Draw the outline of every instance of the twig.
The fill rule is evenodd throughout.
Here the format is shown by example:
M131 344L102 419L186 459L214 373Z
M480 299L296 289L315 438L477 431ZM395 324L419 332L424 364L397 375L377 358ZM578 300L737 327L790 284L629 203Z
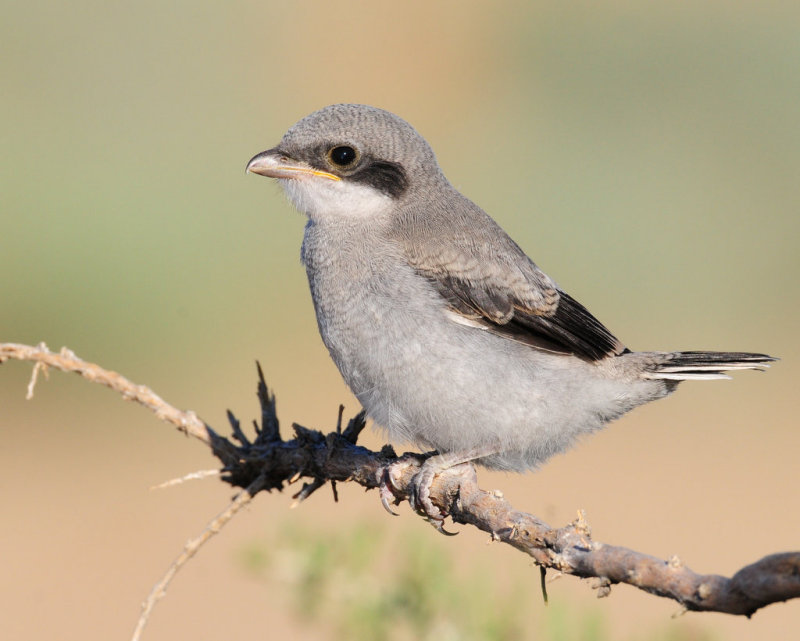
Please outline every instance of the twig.
M152 490L163 489L184 483L190 480L195 480L207 478L213 476L221 476L221 470L217 469L211 469L209 470L201 470L186 474L186 475L163 482L150 488Z
M152 589L142 606L142 611L132 637L132 641L140 641L142 633L157 602L165 596L167 587L181 567L198 552L202 545L215 535L263 488L263 478L259 477L249 486L240 492L228 507L213 519L197 537L187 541L182 552L172 563L163 577Z
M193 412L179 410L162 399L146 386L136 384L118 373L81 359L64 346L59 353L51 352L43 342L35 347L21 344L3 343L0 346L0 363L10 358L29 361L36 363L28 393L31 398L37 372L44 366L51 367L67 372L75 372L90 381L106 386L119 393L126 399L142 405L153 412L160 419L173 425L186 434L192 436L209 445L217 456L236 461L236 451L234 446L217 434Z

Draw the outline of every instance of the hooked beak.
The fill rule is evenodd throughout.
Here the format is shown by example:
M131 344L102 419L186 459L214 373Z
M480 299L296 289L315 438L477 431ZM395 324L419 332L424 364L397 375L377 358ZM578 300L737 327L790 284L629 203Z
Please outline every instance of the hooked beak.
M246 168L246 173L253 173L269 177L283 179L295 179L307 176L316 176L340 182L341 178L333 174L315 169L303 162L295 160L281 153L276 147L258 154L249 161Z

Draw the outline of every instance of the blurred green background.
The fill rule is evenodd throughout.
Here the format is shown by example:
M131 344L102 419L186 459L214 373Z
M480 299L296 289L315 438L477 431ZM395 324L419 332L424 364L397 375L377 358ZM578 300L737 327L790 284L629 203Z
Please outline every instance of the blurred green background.
M768 374L742 373L734 382L686 384L674 398L638 410L532 476L481 475L483 487L501 487L513 504L562 526L584 507L596 538L665 557L675 552L697 571L728 574L768 553L798 547L798 398L800 234L800 7L797 3L545 2L478 3L78 2L5 3L1 26L0 341L67 345L82 357L115 369L222 429L226 407L245 419L257 414L253 360L262 361L284 422L332 428L339 403L358 411L318 337L299 253L303 222L268 180L243 174L247 159L274 144L297 119L330 102L364 102L388 109L408 119L432 144L449 179L496 218L532 257L634 349L754 349L783 357ZM402 519L387 520L374 494L343 486L338 506L324 490L290 513L288 495L262 496L180 574L152 619L146 639L268 637L302 639L358 638L329 578L351 576L349 600L392 592L398 580L449 596L410 613L400 638L420 638L419 620L444 638L740 639L785 637L800 628L798 603L770 607L750 620L697 614L671 619L678 605L620 586L598 603L589 585L567 577L550 586L551 607L545 609L536 590L539 572L515 551L484 545L485 537L469 530L446 542L401 505ZM0 496L5 511L0 532L0 637L7 639L124 639L133 629L140 602L187 539L228 502L231 491L212 479L153 493L148 486L215 463L203 448L98 386L56 373L40 383L34 401L23 401L30 366L9 362L0 368ZM359 535L366 522L381 551L370 573L361 558L330 571L313 591L316 616L303 616L295 601L305 585L290 560ZM466 631L442 620L481 606L468 599L488 585L511 589L514 599L481 600L510 613ZM407 540L429 562L398 578L391 551L408 565ZM400 607L389 598L356 620L390 616Z

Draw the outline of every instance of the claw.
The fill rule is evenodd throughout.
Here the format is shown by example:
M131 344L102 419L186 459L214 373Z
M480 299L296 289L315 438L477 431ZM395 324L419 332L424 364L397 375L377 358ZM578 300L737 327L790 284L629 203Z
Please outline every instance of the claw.
M379 488L381 502L385 510L390 514L394 516L399 516L399 514L392 509L390 505L390 501L397 504L398 500L389 486L393 485L389 473L388 469L384 471Z
M444 518L438 519L426 518L425 520L429 522L438 532L446 536L456 536L459 532L453 532L449 531L444 528Z
M381 502L385 510L393 516L398 516L400 515L391 508L391 503L398 505L401 499L396 494L397 489L392 473L397 462L384 468L379 486L379 490Z
M399 514L392 509L387 498L386 497L382 495L381 497L381 501L382 505L387 512L391 515L395 516L399 516Z

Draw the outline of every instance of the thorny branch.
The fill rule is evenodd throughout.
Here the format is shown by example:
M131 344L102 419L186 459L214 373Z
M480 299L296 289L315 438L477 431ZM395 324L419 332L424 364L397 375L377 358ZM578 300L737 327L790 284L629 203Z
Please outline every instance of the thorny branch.
M800 552L773 554L741 569L731 577L696 574L675 556L665 561L639 552L594 541L583 515L565 527L553 528L532 515L514 509L499 493L480 490L474 470L468 474L442 474L435 479L431 493L432 501L456 523L470 524L490 534L492 540L507 543L531 556L541 567L599 581L599 596L606 596L613 584L624 583L678 602L688 610L711 611L750 616L765 605L800 597ZM99 382L153 411L160 418L209 446L222 463L222 480L245 489L230 507L209 526L213 533L259 490L281 489L301 478L311 479L292 497L299 503L330 480L335 492L335 482L352 481L368 489L377 488L389 465L399 459L389 445L375 453L355 443L366 422L362 413L351 419L345 429L341 430L341 416L336 430L328 434L293 424L294 438L284 441L280 435L274 395L269 393L259 366L258 396L262 409L261 424L254 421L255 437L251 440L245 435L237 418L229 411L233 441L220 436L192 412L185 412L171 406L145 386L137 385L120 375L80 359L65 348L55 354L42 345L0 344L0 363L10 358L35 362L34 376L47 366L76 373L92 381ZM426 456L412 454L403 456L404 468L392 476L399 500L408 498L408 485ZM152 594L158 595L190 551L193 555L202 536L191 542Z

